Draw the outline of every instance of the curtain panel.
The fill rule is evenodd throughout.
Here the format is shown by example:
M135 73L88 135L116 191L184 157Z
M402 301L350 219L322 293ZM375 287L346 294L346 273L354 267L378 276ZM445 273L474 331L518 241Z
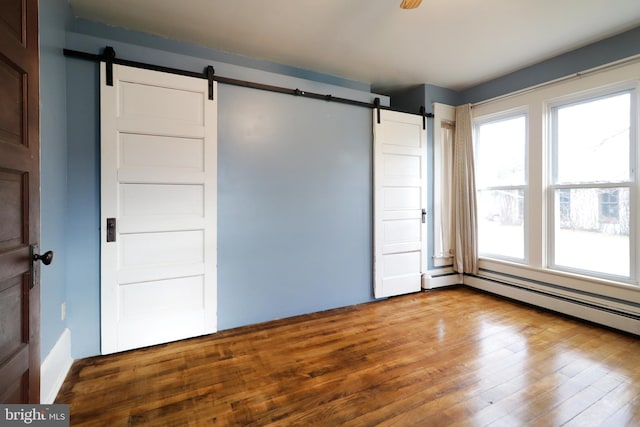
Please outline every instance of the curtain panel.
M454 141L453 160L452 201L454 238L452 243L453 251L453 270L459 273L478 274L477 219L476 194L475 184L474 157L472 134L471 104L456 107L456 124Z

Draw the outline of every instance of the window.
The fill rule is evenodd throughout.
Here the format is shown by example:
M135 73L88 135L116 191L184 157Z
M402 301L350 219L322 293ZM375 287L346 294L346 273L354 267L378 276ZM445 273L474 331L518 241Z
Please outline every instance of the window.
M633 60L600 69L478 103L473 106L478 219L479 276L486 279L509 280L516 278L528 281L526 285L544 292L556 292L552 286L622 300L637 300L640 289L640 132L640 60Z
M560 227L567 227L571 220L571 193L569 189L558 189L558 200L560 223Z
M526 217L525 212L527 188L526 158L527 142L527 119L525 114L518 114L491 120L477 122L475 128L475 160L478 221L478 250L480 255L515 260L526 260L525 241Z
M444 104L434 103L434 146L433 185L433 225L434 229L433 238L434 242L433 249L433 267L447 266L452 264L452 220L453 216L452 205L453 153L455 126L455 108Z
M630 228L632 215L630 210L633 181L634 148L631 140L632 92L623 92L556 106L551 109L552 131L552 173L550 191L554 196L551 204L554 211L550 242L551 246L551 266L558 269L582 272L601 277L617 276L627 278L631 277L632 233Z
M602 190L599 196L600 198L599 202L600 208L600 222L610 222L614 223L619 220L619 190Z

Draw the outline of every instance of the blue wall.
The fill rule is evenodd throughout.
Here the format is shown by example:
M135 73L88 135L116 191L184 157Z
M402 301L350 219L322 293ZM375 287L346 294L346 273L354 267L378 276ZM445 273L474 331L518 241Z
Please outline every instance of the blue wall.
M218 293L219 325L221 329L367 301L372 299L372 258L371 115L368 109L286 96L243 88L219 85L219 216Z
M66 87L67 91L68 175L68 197L67 201L68 223L66 246L68 256L66 266L67 276L68 324L71 331L72 341L72 357L77 358L98 354L100 347L100 296L99 279L100 275L99 234L100 183L99 178L99 98L96 90L99 86L99 70L96 64L77 60L67 60Z
M218 325L222 329L364 302L372 301L372 132L371 113L369 109L225 85L219 86L218 149ZM72 355L76 358L98 354L100 350L99 269L99 95L97 63L67 57L66 64L68 142L68 199L69 227L67 240L69 325L72 331ZM211 55L204 58L173 52L174 42L145 35L136 36L155 48L102 37L109 28L96 24L101 36L70 31L67 35L67 48L97 53L107 44L114 47L119 57L201 72L210 63L220 75L345 97L371 102L376 95L356 89L354 84L343 87L211 60ZM122 35L123 29L113 29L115 36Z
M50 0L40 2L39 34L40 38L40 103L41 169L41 251L54 250L54 262L48 266L42 266L41 275L41 357L44 358L50 352L66 326L66 322L61 319L61 304L66 300L66 252L65 248L66 236L67 165L66 96L64 81L61 77L65 75L66 69L64 58L60 54L65 45L65 29L70 18L70 13L66 0Z

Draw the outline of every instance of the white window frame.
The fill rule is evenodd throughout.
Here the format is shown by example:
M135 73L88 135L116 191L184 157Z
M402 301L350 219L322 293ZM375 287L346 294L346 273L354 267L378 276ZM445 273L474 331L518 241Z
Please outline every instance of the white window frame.
M621 88L634 88L640 94L640 57L636 57L590 70L571 76L474 104L472 109L473 117L479 118L519 108L529 108L528 127L529 135L528 158L529 200L528 215L529 259L526 265L496 259L480 258L479 263L480 271L479 276L497 280L504 279L505 275L525 287L543 293L549 292L575 299L575 290L580 290L582 300L602 302L601 296L607 297L609 306L628 310L628 305L618 305L615 301L640 301L640 287L637 269L635 278L628 281L607 279L551 269L548 265L548 195L549 175L548 166L550 125L547 112L548 105L588 93L592 94L599 90L610 91ZM635 135L635 171L640 171L640 144L639 135ZM635 105L634 123L640 124L640 95L637 95ZM640 201L640 187L637 176L632 190L636 201ZM640 248L640 231L636 225L636 235L632 237L636 248ZM632 265L640 266L640 251L636 250ZM640 214L636 205L636 215Z
M442 195L446 192L450 192L450 189L445 188L445 178L442 166L444 162L443 152L446 149L453 151L454 140L451 147L444 147L442 128L443 123L451 124L455 129L455 107L449 105L438 103L433 103L434 121L434 150L433 173L433 206L434 248L433 261L434 267L451 266L453 259L451 254L446 252L452 249L451 247L438 251L439 247L443 245L438 238L444 233L448 233L452 236L452 230L443 230L443 213L449 211L449 224L452 224L452 216L451 203L447 206L443 206L441 202L443 199ZM448 176L448 182L451 182L452 176Z
M550 122L548 139L549 151L548 163L549 169L547 200L547 220L549 225L547 229L547 265L549 269L622 282L635 282L638 277L637 255L638 241L637 215L638 175L636 169L638 162L638 92L637 85L626 84L593 90L575 95L570 95L546 104L546 113ZM621 276L560 265L555 263L555 214L556 208L554 195L556 190L563 189L617 189L628 188L630 201L629 236L630 251L629 258L630 269L629 276ZM559 108L604 99L628 92L630 96L630 135L629 160L630 175L628 181L610 182L566 183L557 183L557 127L558 123L557 112Z
M482 190L511 191L518 190L522 190L524 199L523 214L523 258L512 257L499 254L487 253L479 253L480 257L507 261L519 264L527 264L529 260L529 157L529 116L527 108L517 108L495 114L474 118L473 123L473 128L474 136L477 136L479 127L485 124L509 120L521 117L525 117L525 134L524 161L525 169L524 184L519 185L501 186L493 186L480 188L476 182L476 194ZM477 170L477 153L474 145L474 158ZM474 144L477 139L474 137Z

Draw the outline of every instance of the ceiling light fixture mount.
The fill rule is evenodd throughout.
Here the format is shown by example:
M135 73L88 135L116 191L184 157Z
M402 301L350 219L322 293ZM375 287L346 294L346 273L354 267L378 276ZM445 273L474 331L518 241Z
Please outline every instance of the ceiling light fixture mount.
M420 6L422 0L402 0L402 2L400 6L402 9L414 9Z

